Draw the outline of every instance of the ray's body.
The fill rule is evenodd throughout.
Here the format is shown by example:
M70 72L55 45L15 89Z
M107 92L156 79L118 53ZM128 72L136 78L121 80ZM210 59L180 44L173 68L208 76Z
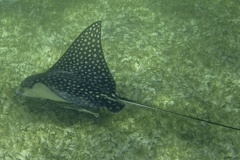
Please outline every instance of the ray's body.
M87 109L93 108L106 107L112 112L117 112L123 109L126 103L154 110L161 111L196 120L240 131L240 129L210 121L166 110L155 108L140 104L126 98L117 97L115 81L109 70L105 60L101 45L101 21L97 21L85 29L76 39L58 61L49 69L45 72L27 77L20 85L20 87L16 90L16 94L24 96L42 98L57 101L76 106L72 109L82 110L77 108L83 106ZM91 113L90 111L84 109L83 111Z

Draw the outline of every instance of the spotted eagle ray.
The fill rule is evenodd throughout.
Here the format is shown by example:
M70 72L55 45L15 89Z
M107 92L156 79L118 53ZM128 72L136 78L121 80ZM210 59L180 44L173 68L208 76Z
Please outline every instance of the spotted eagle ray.
M208 123L232 129L240 131L240 129L230 126L190 116L167 110L152 107L140 104L126 98L121 97L116 94L116 87L114 79L110 72L104 57L101 44L101 21L97 21L85 29L75 40L62 56L51 68L44 72L27 77L20 85L15 94L30 97L41 98L61 102L65 104L72 104L70 105L65 105L64 107L94 114L95 116L99 115L88 110L92 108L97 109L104 106L112 112L118 112L123 109L126 103L136 105L142 107L165 112ZM80 108L81 106L85 108Z

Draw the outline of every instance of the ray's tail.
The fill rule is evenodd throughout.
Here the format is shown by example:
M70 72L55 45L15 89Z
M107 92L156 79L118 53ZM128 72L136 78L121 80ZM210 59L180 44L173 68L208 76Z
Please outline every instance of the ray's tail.
M240 128L238 128L227 125L215 122L212 121L199 118L188 115L183 114L168 110L156 108L141 104L129 99L121 97L116 97L117 100L122 102L126 104L129 104L137 106L144 108L145 108L158 111L165 112L171 114L172 114L183 117L191 119L198 121L204 122L210 124L219 126L234 130L240 131Z

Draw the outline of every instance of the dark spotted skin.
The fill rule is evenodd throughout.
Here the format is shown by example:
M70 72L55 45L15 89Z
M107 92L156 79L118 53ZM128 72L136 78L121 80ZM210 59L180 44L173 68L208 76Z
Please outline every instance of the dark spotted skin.
M83 31L76 39L58 61L49 69L46 72L34 75L28 77L21 83L21 87L31 88L36 83L42 83L60 97L71 103L82 106L94 108L106 106L109 110L113 112L117 112L123 109L124 103L120 102L117 98L116 93L116 87L115 82L110 72L104 57L101 45L101 20L92 24Z

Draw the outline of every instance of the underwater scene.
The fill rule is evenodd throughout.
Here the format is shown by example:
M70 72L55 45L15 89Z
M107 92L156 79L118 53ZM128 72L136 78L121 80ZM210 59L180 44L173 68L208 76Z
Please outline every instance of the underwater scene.
M0 159L5 160L144 160L166 160L185 159L204 160L223 159L236 160L240 159L240 30L240 0L204 0L200 1L186 0L121 0L117 1L103 0L73 0L69 1L57 0L32 1L28 0L0 0L0 151Z

